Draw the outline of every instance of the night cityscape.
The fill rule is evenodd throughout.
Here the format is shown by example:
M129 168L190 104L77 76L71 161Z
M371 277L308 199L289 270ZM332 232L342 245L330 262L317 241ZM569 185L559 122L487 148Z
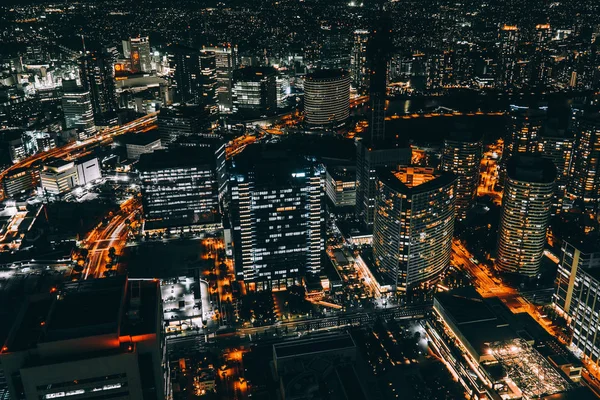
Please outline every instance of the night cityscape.
M0 2L0 400L90 399L205 400L583 400L600 398L600 2L596 0L75 0L4 0Z

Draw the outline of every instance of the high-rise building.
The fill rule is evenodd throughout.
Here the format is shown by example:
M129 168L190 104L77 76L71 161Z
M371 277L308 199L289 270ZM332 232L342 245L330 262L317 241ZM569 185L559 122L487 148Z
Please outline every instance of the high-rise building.
M350 96L350 77L345 71L339 70L317 70L314 72L307 74L304 84L304 98L305 118L307 123L312 126L337 126L344 122L349 116Z
M238 112L246 115L255 116L262 116L276 113L277 109L277 97L276 70L271 67L246 67L234 71L233 103L234 107L234 112Z
M499 29L499 42L498 79L498 86L502 88L512 88L517 80L517 56L519 41L519 30L517 26L511 25L502 25Z
M369 105L370 109L369 122L370 139L374 142L384 140L385 136L385 120L387 89L387 65L389 57L390 29L388 26L388 18L382 17L379 25L372 30L368 46L369 84ZM381 6L380 13L384 13L383 5Z
M129 46L131 65L132 72L151 72L152 70L151 62L150 43L148 37L135 37L129 39Z
M230 43L226 43L221 46L203 46L202 52L210 52L215 54L217 87L216 86L219 111L224 112L231 112L233 108L233 73L238 67L238 50L237 46Z
M334 26L330 26L325 29L321 27L322 41L322 46L319 52L319 60L317 64L317 67L325 69L349 69L350 65L351 42L350 42L348 32L342 28Z
M539 153L544 157L551 160L556 167L557 173L555 189L555 193L553 199L552 215L559 213L563 210L563 205L566 193L566 188L571 178L570 174L571 170L571 163L573 155L574 138L570 130L557 127L556 124L547 124L542 127L539 144L540 148Z
M455 217L456 187L456 178L455 174L439 171L425 167L400 167L395 170L387 170L380 173L378 183L378 194L373 233L373 252L375 267L386 282L379 282L380 286L389 285L395 290L405 291L436 280L449 264L450 260Z
M105 118L106 113L113 113L118 109L117 102L114 76L114 65L116 61L111 53L99 51L89 51L79 60L80 66L80 71L81 81L84 91L89 91L96 123L98 125L105 125L105 121L109 118Z
M598 332L600 305L600 255L598 237L592 234L580 241L564 241L561 247L560 260L557 273L556 288L553 298L553 302L557 310L566 320L572 334L570 338L570 349L582 359L600 367L600 336Z
M526 277L536 277L539 271L546 239L546 233L551 213L556 175L556 168L551 161L538 155L521 154L513 157L507 162L506 181L502 201L502 209L499 227L496 266L501 272L516 274Z
M465 218L468 211L474 203L477 194L483 150L483 146L481 136L471 131L463 130L455 130L450 133L449 138L445 140L442 158L442 170L454 173L457 177L456 198L456 209L457 217L460 221Z
M170 48L170 59L174 73L174 81L176 88L177 100L183 103L197 105L202 105L206 107L209 114L217 114L217 87L216 56L214 52L202 51L182 46L174 46Z
M537 24L535 28L535 52L532 58L533 62L532 74L533 72L532 81L533 83L541 85L546 85L549 83L551 71L551 61L549 49L549 44L551 40L552 31L550 25L551 24Z
M137 167L140 173L142 200L145 221L144 230L149 231L165 229L180 230L184 229L214 227L219 224L221 220L219 210L219 190L217 176L217 162L215 154L210 148L192 147L180 147L176 146L167 150L159 150L141 155Z
M359 93L367 92L369 85L369 73L367 49L370 32L367 30L355 30L353 36L353 45L352 49L350 73L353 85Z
M570 196L584 204L585 208L592 210L596 210L600 199L600 114L575 111L574 114L572 128L575 134L575 142L573 152L573 158L571 166L570 178L567 185L567 191Z
M64 284L62 288L30 298L26 301L0 351L0 360L8 386L10 398L30 400L65 398L74 399L161 399L170 398L170 393L162 318L162 305L159 282L150 280L140 281L128 280L124 277L88 280Z
M260 145L251 145L242 153L233 159L229 182L231 224L233 231L234 262L237 276L245 281L249 290L260 290L270 288L276 290L301 282L302 277L309 275L315 276L321 271L320 258L323 245L321 216L322 212L320 183L322 179L322 170L312 161L296 153L276 145L264 147Z
M500 166L500 185L504 184L506 173L506 164L509 159L515 155L522 153L539 153L540 131L546 119L547 115L545 107L510 105L509 120Z
M67 129L77 129L79 139L86 139L96 134L96 130L93 107L91 100L90 92L76 85L75 81L63 81L63 88L62 105L65 121L65 125Z
M184 103L198 104L200 94L200 53L198 50L181 46L169 48L171 66L174 70L174 85L176 86L177 100Z
M206 110L203 106L193 105L182 105L166 108L162 108L157 118L158 124L158 129L161 139L161 143L164 147L179 137L205 133L209 131L211 126L211 120Z
M357 154L356 177L357 182L356 191L356 216L368 230L372 230L375 213L377 188L376 182L377 176L377 170L381 168L393 169L400 165L407 165L411 163L411 148L407 145L403 145L398 142L390 140L373 143L366 138L357 142Z

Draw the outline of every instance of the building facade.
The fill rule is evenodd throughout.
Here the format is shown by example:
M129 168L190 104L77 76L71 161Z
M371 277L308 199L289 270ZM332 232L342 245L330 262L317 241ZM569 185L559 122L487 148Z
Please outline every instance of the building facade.
M102 117L108 113L115 112L118 108L116 95L114 65L116 61L111 53L99 51L88 51L80 60L80 72L81 82L84 90L89 92L95 118L96 124L100 126L105 125L106 118Z
M573 128L575 135L575 141L569 181L567 187L567 192L571 198L582 203L586 209L593 210L597 209L600 198L600 114L596 113L587 113L576 109L573 114Z
M175 147L168 150L158 150L151 153L142 154L138 163L138 168L140 175L143 210L145 218L145 231L162 230L166 229L175 231L218 226L221 220L219 210L219 197L215 154L211 149L195 147Z
M74 162L70 162L61 160L57 160L45 164L40 174L41 186L45 194L56 195L60 195L69 191L78 185L77 169Z
M150 44L148 37L135 37L129 39L129 46L131 65L132 72L137 73L141 72L148 73L152 71L151 61Z
M556 177L556 168L552 162L538 155L518 155L507 161L507 174L502 203L502 209L498 235L497 256L495 264L498 269L505 273L517 274L529 278L535 278L539 272L541 262L546 241L546 233L550 218Z
M231 222L233 233L233 246L236 275L247 283L249 290L260 290L269 288L278 290L300 282L302 278L308 275L318 276L321 269L320 258L323 245L322 231L321 180L322 171L314 162L275 145L264 148L258 145L252 145L233 160L229 183Z
M96 134L96 130L93 107L90 92L76 85L75 81L63 81L63 87L62 106L65 122L66 129L75 129L79 130L78 139L86 139Z
M333 127L338 126L344 122L349 116L350 96L350 77L347 72L340 70L318 70L307 75L304 84L304 97L305 119L307 123L312 126L329 126Z
M502 158L500 165L500 184L503 185L506 177L506 164L510 158L518 154L525 153L536 153L539 151L540 131L546 119L546 112L545 108L511 105L510 107L508 129L504 143Z
M368 90L369 84L369 74L367 48L370 32L367 30L359 30L354 31L353 38L353 44L351 58L351 65L350 72L353 85L360 94Z
M555 192L553 199L552 216L560 213L566 205L564 202L566 194L567 186L571 179L571 166L573 155L574 139L570 130L564 129L560 129L550 126L544 126L542 130L539 145L540 147L539 152L543 157L552 161L556 167L557 173Z
M65 398L74 399L164 399L170 397L170 385L166 362L166 352L162 328L162 312L159 282L127 280L123 277L69 283L47 295L30 298L25 304L0 351L0 362L7 380L10 398L31 400Z
M556 289L553 299L553 303L559 314L565 318L571 331L570 348L581 358L595 365L600 367L600 335L598 331L600 320L598 316L600 309L600 254L597 239L585 239L581 241L566 241L561 245L560 261L558 265Z
M326 171L325 192L335 207L355 207L356 203L356 171L355 167L330 167L328 166Z
M471 208L476 198L480 174L480 166L483 154L483 144L480 136L468 131L453 131L444 142L444 147L442 157L442 170L453 173L457 176L456 203L457 218L461 220L465 218L468 210Z
M399 167L394 171L381 172L378 181L378 194L373 233L373 254L376 268L388 285L396 290L403 291L437 280L450 262L451 248L454 229L456 194L456 178L454 174L423 167Z
M224 43L223 45L217 46L203 46L202 52L209 52L215 54L216 73L217 86L216 84L217 101L220 112L231 112L233 108L233 72L239 67L238 56L238 50L237 46L230 43Z
M276 113L277 109L277 97L276 70L271 67L246 67L234 71L233 102L233 110L240 113L251 116L262 116Z
M98 158L93 156L76 160L75 165L77 170L77 174L78 184L82 186L95 181L101 178L102 174L100 164Z
M357 142L357 155L356 178L357 182L356 191L356 213L357 217L368 230L372 230L375 213L377 187L376 183L377 175L377 169L382 168L393 169L400 165L408 165L411 161L411 148L407 145L402 145L392 141L388 141L373 143L368 140L364 139Z

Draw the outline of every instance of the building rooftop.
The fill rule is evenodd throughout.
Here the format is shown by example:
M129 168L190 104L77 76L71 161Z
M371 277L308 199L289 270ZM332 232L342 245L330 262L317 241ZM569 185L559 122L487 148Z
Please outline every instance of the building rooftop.
M288 342L278 343L273 346L275 357L279 359L287 357L296 357L305 355L339 350L344 349L351 349L356 348L354 341L350 335L346 333L345 334L317 337L301 340L296 340Z
M457 179L453 173L445 172L426 167L399 167L397 171L381 170L379 173L380 180L388 186L397 191L409 195L413 195L439 189L440 188L450 184Z
M547 184L553 182L556 177L556 167L552 161L541 156L528 154L526 155L520 154L512 157L507 161L507 176L511 179L518 181Z
M128 134L124 135L122 139L119 140L126 145L130 144L133 145L147 145L161 139L160 136L157 132L150 131L152 132L148 132L139 134Z
M49 293L32 297L23 306L4 345L4 351L11 352L26 350L35 347L39 344L105 335L136 335L156 333L157 326L158 304L160 297L157 281L129 281L123 276L112 278L79 281L65 284L59 289L54 289Z
M291 150L285 145L278 143L272 144L253 144L249 146L240 154L235 156L231 164L231 176L238 174L250 175L254 175L254 182L258 184L272 184L278 182L279 184L294 183L293 179L306 177L307 173L312 174L315 163L307 158Z
M165 169L190 167L209 166L215 165L215 154L210 148L196 147L175 147L168 149L158 150L151 153L146 153L141 155L137 167L141 171L153 171Z
M318 69L306 75L306 80L311 81L326 81L335 80L339 79L344 78L348 75L347 72L340 69Z
M244 67L234 71L234 80L239 81L258 81L262 80L265 76L272 76L276 75L276 70L272 67Z

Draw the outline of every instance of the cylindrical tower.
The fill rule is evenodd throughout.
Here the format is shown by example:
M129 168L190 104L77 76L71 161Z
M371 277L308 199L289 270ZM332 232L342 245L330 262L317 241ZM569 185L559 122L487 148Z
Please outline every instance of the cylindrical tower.
M317 126L338 125L345 121L349 116L350 96L350 75L341 70L318 70L307 75L304 84L304 102L306 122L310 125Z
M445 268L449 265L454 227L456 197L455 192L456 178L454 174L423 167L400 167L397 171L380 173L379 190L374 223L373 250L376 267L389 285L399 290L406 290L428 282L437 280Z
M507 161L506 178L506 183L503 196L502 213L499 227L498 246L496 265L501 272L518 274L528 277L535 277L539 271L546 238L546 231L549 223L556 175L556 168L551 161L540 156L527 154L514 156Z

